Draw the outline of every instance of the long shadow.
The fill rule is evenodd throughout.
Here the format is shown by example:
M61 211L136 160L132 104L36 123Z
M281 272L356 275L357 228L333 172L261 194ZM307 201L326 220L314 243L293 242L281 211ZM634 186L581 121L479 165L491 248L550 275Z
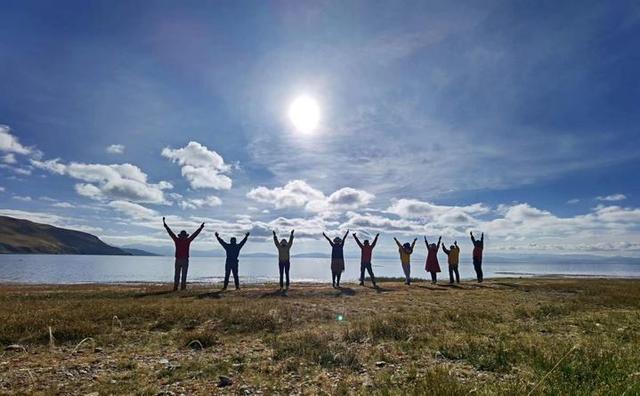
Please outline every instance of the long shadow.
M467 283L466 286L477 288L496 289L500 288L492 284L474 283Z
M416 287L430 290L437 291L447 291L448 289L443 287L437 286L418 285Z
M172 290L161 290L159 291L147 292L134 295L134 298L141 298L151 296L156 296L177 293Z
M338 289L339 293L335 296L352 296L356 294L355 290L351 288L349 288L339 287Z
M507 287L517 289L522 289L523 287L523 285L516 284L504 282L494 282L493 284L495 285Z
M202 293L194 296L198 299L220 299L221 297L222 292L223 291L219 290L218 291ZM183 296L186 297L190 297L188 296Z
M376 293L385 293L391 292L395 291L392 289L384 288L379 286L374 288L372 289L374 289Z
M442 284L439 286L449 288L461 289L465 289L466 288L459 284L453 284L450 283L446 284Z
M264 298L283 297L288 297L288 295L286 291L278 289L271 292L264 293L259 296L259 298Z

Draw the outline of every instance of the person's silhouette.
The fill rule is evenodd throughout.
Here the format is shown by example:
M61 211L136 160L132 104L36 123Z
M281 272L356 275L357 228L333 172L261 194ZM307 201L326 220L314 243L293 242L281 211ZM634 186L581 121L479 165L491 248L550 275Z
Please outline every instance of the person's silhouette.
M365 274L365 270L368 272L374 287L377 287L374 274L373 275L371 260L372 262L372 255L373 249L378 241L379 233L377 233L372 243L369 242L369 240L365 240L362 244L355 233L352 234L356 242L361 249L360 284L362 287L364 284Z
M482 260L484 244L484 234L483 232L479 241L475 239L473 234L474 233L470 232L470 236L474 247L472 255L474 269L477 275L477 280L479 283L483 282Z
M427 249L428 253L425 265L425 270L431 274L432 283L435 284L437 283L437 273L441 271L438 260L437 255L440 248L441 240L440 236L437 244L429 244L425 235L424 239Z
M197 237L204 227L204 223L190 236L184 229L176 236L175 234L166 223L164 216L163 218L163 225L175 244L175 262L174 285L173 291L177 291L178 289L179 281L181 290L186 290L186 282L189 263L189 251L191 242Z
M289 237L289 240L283 239L279 242L275 231L273 231L273 239L278 251L279 261L280 289L283 289L284 286L283 281L283 275L286 274L286 289L288 290L290 282L289 276L290 264L290 250L293 242L294 236L294 230L292 230Z
M402 267L405 277L405 284L409 286L411 281L410 276L410 257L413 252L417 239L416 237L411 244L407 242L408 243L401 244L394 236L394 241L395 241L399 249L400 258Z
M442 249L448 257L448 267L450 279L450 283L453 284L454 282L454 273L455 275L455 279L456 283L460 283L460 277L458 268L459 266L459 255L460 249L458 245L457 246L457 241L454 241L454 245L451 245L449 250L446 248L445 244L442 244Z
M216 231L215 236L218 241L225 250L226 252L225 271L225 275L223 287L223 290L226 290L229 282L230 273L233 273L235 288L239 290L239 282L238 271L239 261L238 259L240 251L246 242L250 234L248 231L242 241L238 244L235 237L230 238L230 244L220 238L218 233Z
M340 282L341 274L345 269L344 257L343 250L344 244L348 235L349 231L348 229L342 238L336 236L332 241L323 231L323 235L327 240L330 244L332 248L331 268L332 276L332 284L334 288L340 288Z

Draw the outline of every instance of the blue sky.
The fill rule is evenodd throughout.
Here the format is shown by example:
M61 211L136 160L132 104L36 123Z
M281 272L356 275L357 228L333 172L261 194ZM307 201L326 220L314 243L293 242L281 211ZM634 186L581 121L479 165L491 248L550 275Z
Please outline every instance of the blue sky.
M300 233L299 251L320 251L327 248L319 233L347 230L386 236L381 250L394 251L391 236L407 239L424 234L465 241L468 231L485 232L493 252L582 252L609 255L640 256L640 111L640 7L637 2L312 2L30 1L6 1L0 17L0 213L91 231L113 244L159 246L168 243L159 219L164 214L175 228L195 228L202 218L209 224L198 248L214 248L213 230L227 236L251 230L255 237L248 249L267 252L271 228L284 233L294 226ZM322 112L319 126L311 135L297 132L286 115L290 101L302 94L316 98Z

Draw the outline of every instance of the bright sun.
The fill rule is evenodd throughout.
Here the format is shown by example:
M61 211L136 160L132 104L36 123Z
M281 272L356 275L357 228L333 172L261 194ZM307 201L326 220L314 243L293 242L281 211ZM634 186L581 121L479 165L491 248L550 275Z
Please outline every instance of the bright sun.
M304 133L311 133L317 128L320 120L320 109L316 100L309 96L304 95L298 97L290 103L288 114L289 118L297 131Z

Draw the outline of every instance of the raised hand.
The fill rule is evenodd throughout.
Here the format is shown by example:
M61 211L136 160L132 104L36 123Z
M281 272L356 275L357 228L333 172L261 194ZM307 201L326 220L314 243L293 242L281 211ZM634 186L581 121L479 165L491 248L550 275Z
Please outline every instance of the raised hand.
M162 218L164 224L165 223L166 223L164 215Z
M201 223L200 228L204 228L205 224L203 221L202 224Z
M245 235L247 238L250 234L250 232L247 232Z
M219 236L219 233L217 231L213 234L217 237Z

